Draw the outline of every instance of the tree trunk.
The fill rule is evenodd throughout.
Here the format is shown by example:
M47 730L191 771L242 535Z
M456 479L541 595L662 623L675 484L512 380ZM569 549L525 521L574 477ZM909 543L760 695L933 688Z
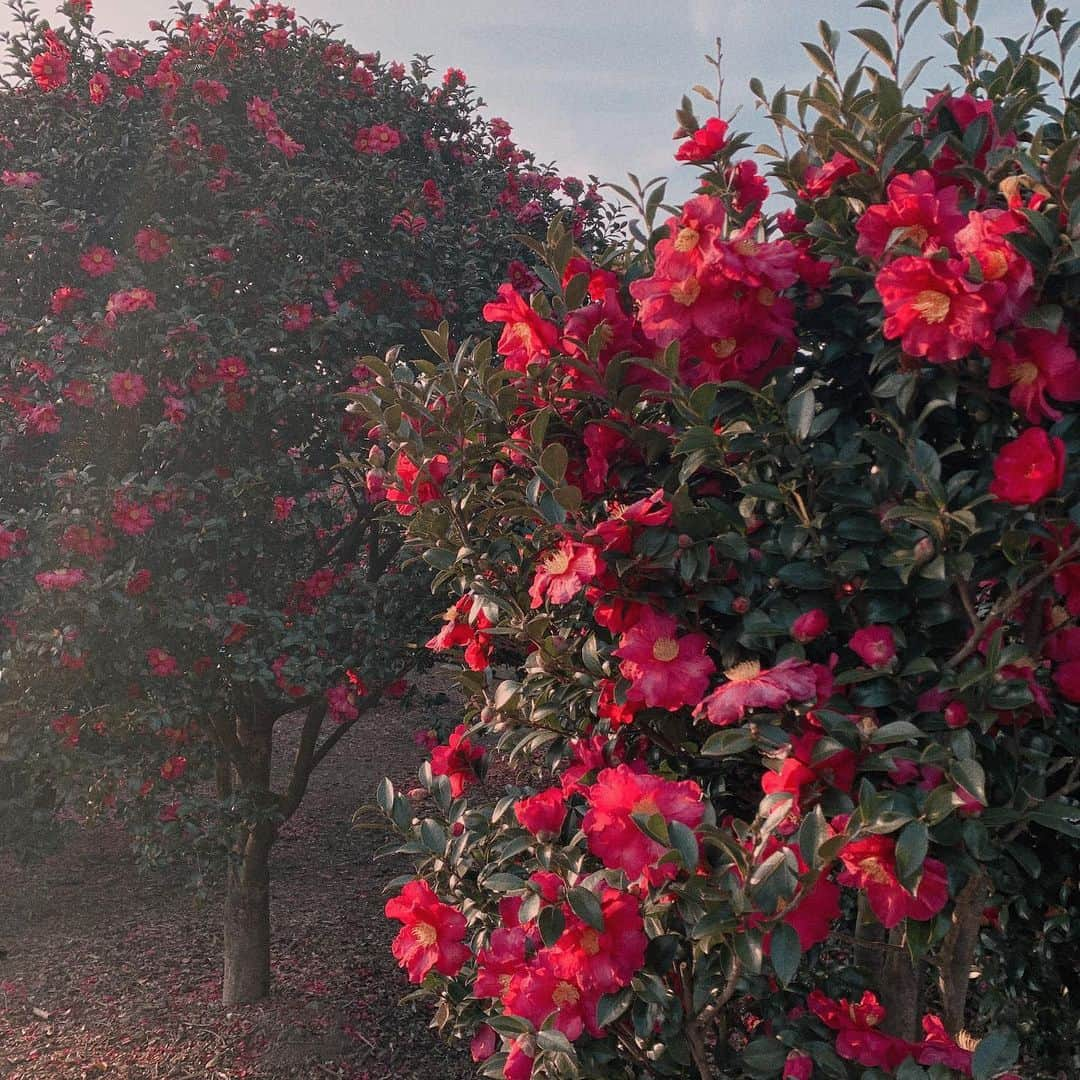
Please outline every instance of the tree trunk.
M238 844L227 870L224 912L224 970L222 1000L226 1006L258 1001L268 994L270 986L270 884L269 855L276 833L275 825L266 817L250 825ZM246 720L238 716L235 720L237 741L243 751L244 769L236 773L243 793L269 814L273 797L271 789L271 766L273 719L256 717Z
M917 1041L921 1034L921 1018L923 1014L923 1003L921 965L914 964L906 948L902 948L904 940L902 929L898 927L890 933L889 943L895 947L884 952L880 984L881 1000L887 1011L882 1029L888 1033L910 1041Z
M256 1002L267 995L270 985L270 920L269 853L272 840L268 826L259 826L249 834L241 861L230 863L227 874L224 920L224 974L222 999L225 1006Z

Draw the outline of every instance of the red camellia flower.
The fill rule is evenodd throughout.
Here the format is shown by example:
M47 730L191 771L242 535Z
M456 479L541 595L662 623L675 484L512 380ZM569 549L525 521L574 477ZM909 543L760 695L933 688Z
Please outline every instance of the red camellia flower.
M152 228L146 227L137 231L134 238L134 246L137 258L144 263L151 263L158 262L169 254L171 250L171 243L169 238L165 233Z
M759 661L747 661L725 671L727 682L721 685L698 706L695 715L706 715L711 723L721 726L737 723L749 708L777 709L792 701L816 700L818 679L816 666L806 661L790 658L769 669L762 670Z
M120 46L109 51L106 55L106 61L114 74L125 79L133 76L142 67L142 56L136 49Z
M144 568L137 571L128 581L125 587L125 591L128 595L133 596L141 595L150 589L152 582L152 576L150 571Z
M161 766L160 773L161 777L167 781L172 781L179 780L183 775L187 767L187 759L183 756L177 755L170 758Z
M313 305L309 303L295 303L285 305L282 310L282 329L287 332L301 332L305 330L311 325L314 315Z
M100 277L114 271L116 263L115 256L109 249L102 246L94 246L83 252L79 258L80 267L92 278Z
M552 323L541 318L511 284L502 284L498 290L499 300L487 303L483 309L483 316L486 322L503 323L504 327L497 346L508 370L524 373L529 365L549 358L559 338L558 328Z
M857 253L883 262L893 247L900 245L917 248L924 254L943 248L949 248L958 232L966 223L958 205L959 189L953 185L939 189L932 173L922 170L913 174L901 174L890 181L887 191L888 203L869 206L856 225L859 236L856 246Z
M820 166L811 165L807 167L799 194L803 199L814 199L822 197L827 194L838 181L857 172L861 169L856 161L843 153L838 152Z
M781 1080L811 1080L814 1069L813 1059L809 1054L799 1050L792 1050L785 1059Z
M874 992L866 991L858 1003L849 1003L845 998L837 1001L828 998L819 990L815 990L808 996L807 1005L827 1026L837 1031L836 1051L842 1057L868 1067L881 1067L891 1072L912 1054L912 1046L905 1040L876 1030L886 1015Z
M680 145L675 155L675 160L685 162L696 163L709 160L717 154L727 143L728 124L720 118L712 117L687 140Z
M1039 424L1043 419L1060 420L1063 414L1047 400L1048 396L1060 401L1073 402L1080 400L1080 359L1070 345L1067 331L1063 326L1057 333L1035 328L1018 328L1011 341L999 341L992 350L989 384L992 388L1009 387L1009 402L1032 424Z
M465 646L464 658L470 670L483 671L489 666L492 649L491 636L483 632L491 627L491 622L475 602L475 598L471 593L463 596L444 613L444 627L426 643L426 647L438 653L456 647Z
M903 350L913 356L926 358L932 363L943 363L965 357L976 347L989 348L993 345L993 310L979 288L965 279L966 263L956 260L943 261L904 255L883 268L877 276L876 283L885 311L884 336L890 339L900 339Z
M30 71L38 87L44 91L51 91L65 84L68 80L68 58L51 51L36 54L30 64Z
M145 380L142 375L134 372L119 372L111 376L108 385L110 395L116 404L129 408L137 407L147 395L147 388Z
M35 574L35 579L40 587L47 591L69 591L86 581L86 575L83 570L76 568L64 568Z
M138 536L148 531L154 525L154 517L148 505L130 502L125 498L118 496L114 502L112 517L113 524L128 536Z
M476 781L478 777L473 763L484 757L484 748L472 744L467 737L467 727L463 724L459 724L450 735L447 745L435 747L431 755L431 771L434 776L447 776L450 782L452 796L456 798L471 784Z
M620 673L632 683L627 699L634 701L643 701L647 707L656 707L674 711L685 705L697 705L708 686L710 677L715 671L715 663L706 655L707 639L704 634L694 633L678 636L678 620L673 616L663 615L647 607L641 613L637 622L620 637L619 647L612 652L621 659Z
M989 490L997 499L1015 505L1027 505L1036 503L1060 489L1064 481L1066 457L1065 443L1058 437L1052 437L1042 428L1032 427L1027 429L1017 438L1005 444L998 453L993 464L994 479Z
M818 607L799 616L793 621L790 632L793 639L798 642L805 644L815 640L828 630L829 622L826 612Z
M553 948L572 957L579 984L587 991L600 994L614 992L629 984L632 978L644 964L648 939L644 931L639 899L632 894L606 885L600 895L603 930L597 930L572 914L568 914L566 928Z
M159 677L169 677L179 674L179 666L175 658L166 651L160 648L151 648L146 652L147 663L151 671Z
M848 645L864 663L873 668L883 668L895 657L897 649L894 634L890 627L882 625L872 625L856 631L849 640Z
M453 907L441 901L426 882L420 880L407 883L398 896L390 899L385 906L385 914L389 918L401 921L403 925L392 945L392 951L400 966L407 970L410 982L420 983L431 969L450 977L456 975L471 954L464 942L467 926L464 916Z
M511 976L509 984L501 998L506 1012L529 1021L538 1029L553 1016L553 1026L573 1042L587 1031L596 1037L601 1034L596 1017L599 994L586 990L579 981L576 960L572 955L555 950L545 950L523 970Z
M653 885L673 879L679 870L673 862L659 863L667 849L642 831L632 819L632 814L661 815L667 822L678 821L692 829L702 824L705 809L700 786L692 780L675 782L647 773L636 772L626 764L603 769L585 793L589 807L582 824L590 849L608 868L624 870L632 881L644 880Z
M514 803L514 813L521 825L539 838L551 838L559 834L565 821L567 809L564 795L560 787L553 787Z
M922 877L914 895L907 891L898 880L895 857L896 842L892 837L877 835L847 844L839 854L845 868L837 877L840 884L862 890L875 916L886 928L891 929L907 918L926 920L932 917L946 905L949 895L946 867L940 861L930 858L924 860Z
M102 72L97 72L90 79L88 83L88 92L89 98L92 104L99 105L103 104L107 99L111 90L111 80Z
M450 467L448 458L442 454L436 455L423 463L422 469L403 451L398 454L394 469L400 483L385 490L385 498L394 504L398 513L406 516L414 514L420 506L441 497L441 486L449 475Z
M568 603L601 573L604 565L593 547L587 544L578 543L566 538L542 559L529 591L532 609L540 607L546 598L550 603L559 605Z

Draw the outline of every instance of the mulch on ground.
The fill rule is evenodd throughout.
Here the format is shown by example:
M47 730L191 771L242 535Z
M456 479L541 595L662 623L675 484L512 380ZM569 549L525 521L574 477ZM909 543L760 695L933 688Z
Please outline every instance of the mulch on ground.
M353 729L314 774L303 806L282 833L273 853L273 993L259 1005L227 1008L220 1004L221 927L219 893L199 900L176 874L139 872L116 825L98 824L45 862L22 867L0 852L0 1076L8 1080L315 1080L455 1080L476 1075L466 1051L444 1047L429 1029L430 1003L398 1004L411 988L389 951L396 927L382 913L385 883L410 868L402 860L373 858L388 836L377 813L362 814L363 828L351 824L355 810L374 801L374 789L384 774L408 790L423 755L411 738L415 729L428 724L393 702ZM285 759L288 739L280 737L278 753Z

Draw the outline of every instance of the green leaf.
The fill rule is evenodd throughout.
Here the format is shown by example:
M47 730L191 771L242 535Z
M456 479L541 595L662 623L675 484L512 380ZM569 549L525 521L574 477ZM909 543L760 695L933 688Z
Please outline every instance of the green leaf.
M770 959L778 979L785 988L789 985L798 969L802 953L798 935L794 928L786 923L780 923L773 928L770 944Z
M754 1077L772 1077L778 1075L783 1068L788 1052L787 1048L777 1038L762 1038L751 1041L742 1052L742 1062L747 1071Z
M670 841L673 847L679 854L686 869L691 873L697 868L699 857L699 848L696 833L682 822L672 820L668 825Z
M554 443L545 448L540 459L540 467L547 475L556 487L560 485L565 475L568 464L568 453L565 447L559 443Z
M392 812L395 792L393 783L388 778L384 778L380 783L377 790L377 802L381 810L388 815Z
M924 733L914 724L908 721L894 721L881 726L870 735L870 742L874 745L886 745L924 737Z
M701 754L705 756L716 757L728 756L742 752L750 748L753 744L753 737L747 729L738 728L718 732L709 737L701 748Z
M922 821L912 821L901 830L897 838L895 853L899 881L910 891L916 886L921 876L924 861L928 851L929 837L927 826Z
M600 901L592 891L583 887L577 887L567 890L566 899L571 909L581 919L598 932L602 932L604 928L604 921Z
M616 992L602 995L597 1005L597 1022L600 1027L607 1027L622 1016L630 1006L633 999L633 991L627 987Z
M808 437L813 423L816 405L816 401L813 391L808 388L801 391L790 399L787 409L787 419L788 425L798 441L803 441Z
M956 783L977 798L983 805L987 805L985 771L981 765L972 758L955 762L950 770L952 776Z
M849 32L868 49L891 67L893 63L893 57L892 50L888 42L882 34L870 28L859 28Z
M1014 1065L1017 1060L1019 1052L1019 1044L1016 1034L1010 1029L999 1028L991 1031L980 1041L973 1054L972 1063L973 1080L989 1080Z

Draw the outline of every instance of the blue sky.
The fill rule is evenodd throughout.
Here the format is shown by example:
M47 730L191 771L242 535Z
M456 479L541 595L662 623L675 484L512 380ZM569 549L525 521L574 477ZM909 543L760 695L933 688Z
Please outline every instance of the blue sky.
M873 12L857 10L856 0L629 0L594 5L568 0L296 0L297 14L342 25L342 35L362 51L380 51L386 59L433 53L436 67L462 67L489 104L488 114L502 116L513 125L517 139L544 160L556 160L565 173L623 182L629 170L644 178L672 172L674 108L694 83L715 86L715 72L703 60L718 35L723 38L725 57L724 113L742 106L735 126L751 129L759 140L771 134L757 115L747 85L752 76L760 77L768 89L805 84L816 72L799 41L817 41L817 21L824 17L835 29L877 25ZM168 0L94 0L97 22L122 36L147 37L147 21L164 16ZM1028 0L981 0L980 19L989 34L1018 36L1031 25ZM912 59L938 49L935 37L943 28L934 11L928 11L906 47ZM686 194L694 177L683 169L671 192ZM840 54L850 60L859 55L859 44L850 38ZM940 68L921 82L944 81ZM0 8L0 28L10 22L6 8ZM702 116L711 106L695 96ZM46 15L52 4L39 4Z

